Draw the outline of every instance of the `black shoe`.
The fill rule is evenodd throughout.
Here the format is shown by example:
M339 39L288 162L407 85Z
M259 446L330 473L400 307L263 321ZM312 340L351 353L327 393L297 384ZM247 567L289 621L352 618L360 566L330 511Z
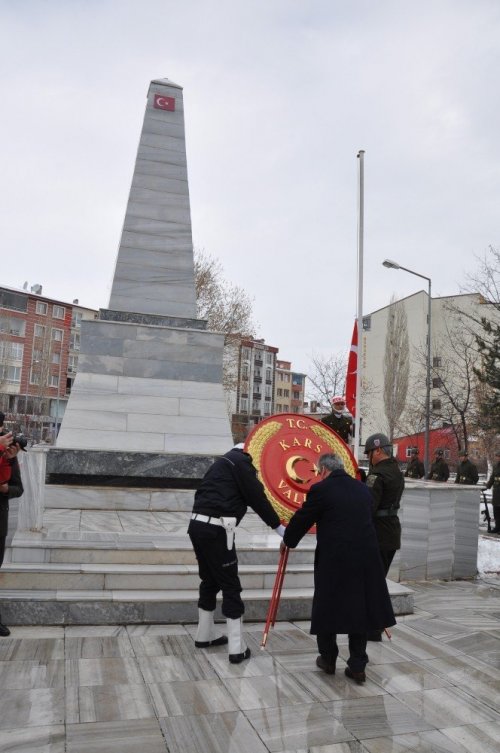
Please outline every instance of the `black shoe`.
M0 636L5 637L9 636L11 634L9 628L1 623L0 624Z
M364 671L360 672L353 672L349 667L345 667L345 675L349 678L354 680L358 684L363 684L366 680L366 676Z
M214 639L210 641L195 641L195 647L200 648L209 648L207 647L226 645L228 642L228 637L223 635L218 638Z
M235 654L229 654L229 662L233 664L237 664L249 658L250 658L251 653L250 648L247 647L245 651L243 653Z
M491 533L495 534L499 534L500 532L500 528L495 526L491 531Z
M316 665L326 673L329 674L335 674L335 664L330 663L321 655L319 655L316 660Z
M367 634L367 641L376 642L381 642L382 640L382 633L380 632L371 632Z

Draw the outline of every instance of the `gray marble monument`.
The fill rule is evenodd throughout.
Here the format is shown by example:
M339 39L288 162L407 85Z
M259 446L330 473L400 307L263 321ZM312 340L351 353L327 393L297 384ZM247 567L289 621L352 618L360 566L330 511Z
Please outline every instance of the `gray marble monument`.
M150 83L144 120L111 291L109 308L100 310L98 320L82 322L81 347L77 374L55 448L49 454L47 463L48 481L65 482L86 478L116 479L186 479L202 475L212 457L226 451L233 443L222 384L223 335L206 330L206 321L196 319L193 253L187 171L182 88L165 78Z

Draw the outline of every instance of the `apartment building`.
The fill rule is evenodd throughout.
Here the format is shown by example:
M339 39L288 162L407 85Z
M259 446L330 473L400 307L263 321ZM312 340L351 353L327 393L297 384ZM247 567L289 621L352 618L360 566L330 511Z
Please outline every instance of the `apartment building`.
M467 386L465 370L471 370L472 365L480 366L476 350L465 344L476 326L474 322L484 316L488 319L499 318L495 308L476 293L461 295L431 298L431 429L443 428L447 425L446 404L442 381L452 382L457 394ZM361 442L373 432L389 432L384 407L384 362L386 358L385 344L390 310L389 305L363 316L363 327L360 340L360 348L362 363L362 380L363 402ZM423 406L426 386L426 363L428 328L428 293L422 290L399 301L406 313L410 363L409 386L402 423L406 425L406 431L398 433L407 436L423 431L423 424L419 427L409 417L412 408L418 405Z
M79 347L79 329L83 318L95 318L97 311L79 306L77 299L71 303L43 296L42 285L33 285L28 291L27 282L22 290L4 286L0 287L0 407L6 415L6 426L24 432L36 441L43 439L50 441L56 436L76 372Z
M305 385L306 375L292 370L290 361L277 360L276 365L275 392L274 400L276 413L304 413Z

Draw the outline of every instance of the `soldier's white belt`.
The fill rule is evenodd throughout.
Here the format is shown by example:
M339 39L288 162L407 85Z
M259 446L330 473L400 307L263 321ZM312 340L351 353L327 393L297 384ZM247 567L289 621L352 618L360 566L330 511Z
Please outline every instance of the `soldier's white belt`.
M191 519L201 522L207 523L215 525L223 526L221 518L215 517L211 517L206 515L193 513Z
M233 548L234 539L234 535L237 519L236 517L222 517L220 518L208 516L202 514L192 513L191 519L210 524L222 526L226 531L227 545L227 549L230 550Z

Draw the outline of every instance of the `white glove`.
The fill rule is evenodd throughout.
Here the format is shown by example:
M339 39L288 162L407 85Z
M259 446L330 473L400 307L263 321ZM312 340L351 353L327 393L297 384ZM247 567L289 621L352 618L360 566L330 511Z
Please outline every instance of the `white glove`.
M285 526L284 526L281 524L276 528L274 530L282 539L286 530Z

